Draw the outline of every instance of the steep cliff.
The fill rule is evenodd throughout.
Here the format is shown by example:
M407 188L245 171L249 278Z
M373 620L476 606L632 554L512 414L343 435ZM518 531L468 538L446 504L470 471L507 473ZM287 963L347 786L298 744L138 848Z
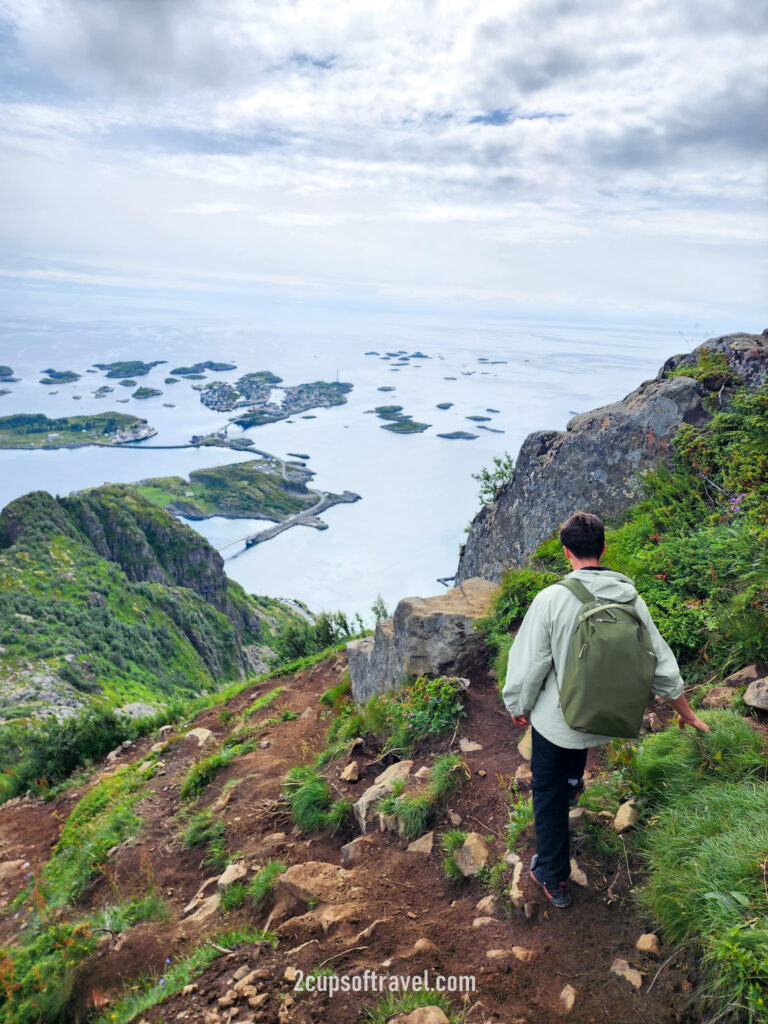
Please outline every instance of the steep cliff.
M64 715L98 697L111 701L164 699L177 694L194 693L264 667L258 651L269 639L272 616L286 618L291 614L276 602L256 601L225 576L221 557L201 536L126 488L108 486L67 498L57 499L44 492L34 492L12 502L0 516L0 717L18 717L43 711Z
M513 479L503 488L494 503L483 508L474 519L457 568L457 583L476 576L497 581L508 567L523 565L544 539L574 510L585 509L607 517L618 516L636 503L640 494L642 471L670 457L670 440L683 423L699 425L709 420L713 410L726 401L730 384L740 382L753 390L768 378L768 330L759 335L735 334L709 340L688 354L674 356L667 360L655 380L645 382L623 400L570 419L565 431L536 431L526 438L517 457ZM683 375L689 367L691 376Z

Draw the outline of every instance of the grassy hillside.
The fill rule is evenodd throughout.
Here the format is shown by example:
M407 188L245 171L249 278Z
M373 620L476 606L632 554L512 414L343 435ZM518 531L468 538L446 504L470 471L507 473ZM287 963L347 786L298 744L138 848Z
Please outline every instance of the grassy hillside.
M99 697L111 703L195 694L238 677L250 667L244 646L270 643L273 633L293 616L277 602L253 599L224 575L221 557L196 533L126 488L105 487L74 498L58 499L39 491L9 504L0 517L0 716L21 718L64 695L71 704Z

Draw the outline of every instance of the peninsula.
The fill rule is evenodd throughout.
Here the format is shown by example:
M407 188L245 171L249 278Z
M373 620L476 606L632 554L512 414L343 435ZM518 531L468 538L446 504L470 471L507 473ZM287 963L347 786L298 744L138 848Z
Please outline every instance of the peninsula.
M259 457L251 461L191 471L188 481L181 477L150 478L131 485L144 499L178 516L193 520L201 520L217 516L232 519L267 519L276 524L262 531L228 542L224 547L243 542L248 547L261 543L296 525L305 525L321 530L328 529L327 523L318 518L321 512L337 504L357 502L361 496L349 491L337 494L310 489L307 485L315 474L301 463L285 461L264 452L258 452Z

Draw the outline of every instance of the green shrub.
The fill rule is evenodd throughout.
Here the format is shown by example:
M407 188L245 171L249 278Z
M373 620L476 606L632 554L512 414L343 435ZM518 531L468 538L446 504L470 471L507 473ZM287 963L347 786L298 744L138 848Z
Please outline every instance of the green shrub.
M320 697L320 703L327 707L338 708L341 702L349 693L351 689L351 683L348 669L346 669L342 675L341 680L334 686L327 689Z
M249 752L255 746L252 740L244 741L244 734L234 734L230 737L229 744L220 750L194 763L188 771L180 790L180 795L183 800L190 801L197 798L205 787L212 781L215 776L237 756Z
M508 849L512 850L519 836L532 824L534 819L532 798L526 798L512 789L509 794L511 805L508 814L508 821L506 829L506 844Z
M482 468L478 473L472 474L472 479L480 483L479 499L482 506L491 504L497 499L502 488L513 479L514 471L514 460L509 453L505 452L503 456L494 456L492 468Z
M368 733L384 740L384 750L409 751L419 741L429 736L439 736L455 728L458 717L463 715L463 692L460 682L454 678L421 676L411 681L406 681L401 688L385 695L375 695L362 708L361 734Z
M304 620L291 622L274 640L274 652L273 665L276 666L312 656L352 639L363 630L363 622L357 617L353 624L343 612L320 613L311 623Z

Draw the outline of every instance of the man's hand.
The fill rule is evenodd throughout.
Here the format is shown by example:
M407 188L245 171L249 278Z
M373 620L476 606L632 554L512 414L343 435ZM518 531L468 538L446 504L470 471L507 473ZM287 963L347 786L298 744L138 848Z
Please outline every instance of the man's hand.
M683 718L681 714L678 717L678 727L682 730L685 728L686 724L690 725L697 730L701 732L711 732L711 728L694 714L692 713L692 717L688 718Z
M512 716L512 721L516 726L523 727L528 725L528 721L525 715L519 715L515 716Z
M700 732L711 732L711 729L702 720L698 718L685 697L681 696L668 702L678 714L678 726L682 731L687 723Z

